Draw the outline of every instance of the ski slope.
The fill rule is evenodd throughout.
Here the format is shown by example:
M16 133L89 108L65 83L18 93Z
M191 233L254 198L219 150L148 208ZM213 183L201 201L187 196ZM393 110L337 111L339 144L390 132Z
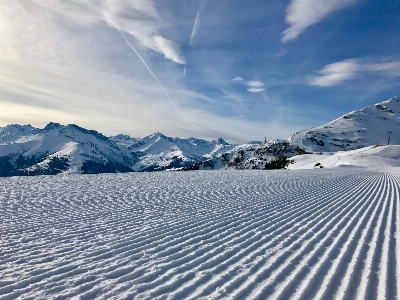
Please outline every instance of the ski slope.
M391 169L400 167L400 145L375 145L349 151L328 152L324 152L301 155L291 157L294 161L294 163L289 165L288 169L294 170L307 169L312 169L316 167L322 166L325 168L352 167L359 167L377 170L385 170L391 167Z
M355 168L292 171L222 171L172 172L25 177L0 178L1 245L0 250L0 299L6 299L295 299L400 299L400 195L399 169L394 168L378 171Z

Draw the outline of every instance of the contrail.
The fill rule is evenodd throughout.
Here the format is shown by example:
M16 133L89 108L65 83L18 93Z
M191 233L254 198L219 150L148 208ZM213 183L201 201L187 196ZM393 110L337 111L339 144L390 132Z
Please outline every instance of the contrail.
M174 107L178 113L178 114L182 115L181 114L177 106L174 101L163 87L160 82L152 71L140 55L132 45L121 30L118 27L117 29L122 37L130 47L136 54L154 78L162 90L166 95L171 102Z
M197 11L197 12L194 24L190 38L190 45L194 44L193 43L194 38L198 31L198 30L200 23L200 15L199 11L200 7Z
M192 46L194 39L198 32L203 14L205 11L207 4L207 2L203 0L202 0L199 5L198 9L197 10L196 16L193 27L192 32L190 38L190 46Z

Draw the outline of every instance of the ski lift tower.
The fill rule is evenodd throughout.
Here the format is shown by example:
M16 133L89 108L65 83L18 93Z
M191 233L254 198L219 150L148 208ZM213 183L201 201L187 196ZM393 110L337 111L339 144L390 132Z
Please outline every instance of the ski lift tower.
M389 135L387 145L389 145L391 135L393 132L392 131L388 131L387 134Z

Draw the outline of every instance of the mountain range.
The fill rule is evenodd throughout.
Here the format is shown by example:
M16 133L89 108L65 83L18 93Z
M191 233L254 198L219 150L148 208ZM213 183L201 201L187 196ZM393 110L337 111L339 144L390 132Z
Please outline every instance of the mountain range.
M296 155L317 152L331 152L352 150L378 144L386 144L390 136L390 143L400 144L400 97L395 97L383 102L348 113L328 123L295 133L286 139L263 142L251 142L239 145L226 143L222 138L211 141L194 138L183 139L168 137L158 132L143 138L133 138L124 134L108 137L94 130L88 130L74 124L64 125L51 122L42 129L26 125L11 124L0 128L0 176L71 174L86 174L124 172L141 172L171 170L232 169L262 169L266 163L274 160L279 155L289 158Z
M390 144L400 144L400 97L394 97L384 101L346 114L328 123L298 132L283 140L276 140L265 142L260 145L249 145L236 152L228 151L224 154L220 154L209 160L200 162L188 169L224 169L228 168L239 169L262 169L266 163L275 160L276 156L283 155L289 158L298 155L310 153L318 153L344 151L348 151L362 148L374 145L387 145L390 131Z
M35 128L30 125L23 125L13 124L0 128L0 176L25 175L45 175L62 173L67 174L79 173L86 174L140 171L157 171L188 166L200 161L205 160L227 151L243 147L236 145L230 145L221 138L211 141L193 138L184 139L167 137L160 133L156 133L141 139L122 134L108 137L94 130L88 130L73 124L64 126L57 123L50 123L42 129Z

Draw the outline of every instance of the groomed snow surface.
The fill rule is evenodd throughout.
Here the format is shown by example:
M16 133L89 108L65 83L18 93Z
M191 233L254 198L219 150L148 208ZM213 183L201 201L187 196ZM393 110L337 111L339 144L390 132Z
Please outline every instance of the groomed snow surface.
M204 171L25 177L0 178L1 237L0 258L0 299L6 299L238 299L400 299L400 229L399 210L400 170L395 168L379 171L357 168L341 168L292 171Z
M400 145L375 145L349 151L327 152L314 153L312 154L298 155L290 158L294 160L294 164L289 164L288 168L292 170L311 169L317 167L332 168L355 167L359 167L378 170L383 170L395 168L400 168Z

